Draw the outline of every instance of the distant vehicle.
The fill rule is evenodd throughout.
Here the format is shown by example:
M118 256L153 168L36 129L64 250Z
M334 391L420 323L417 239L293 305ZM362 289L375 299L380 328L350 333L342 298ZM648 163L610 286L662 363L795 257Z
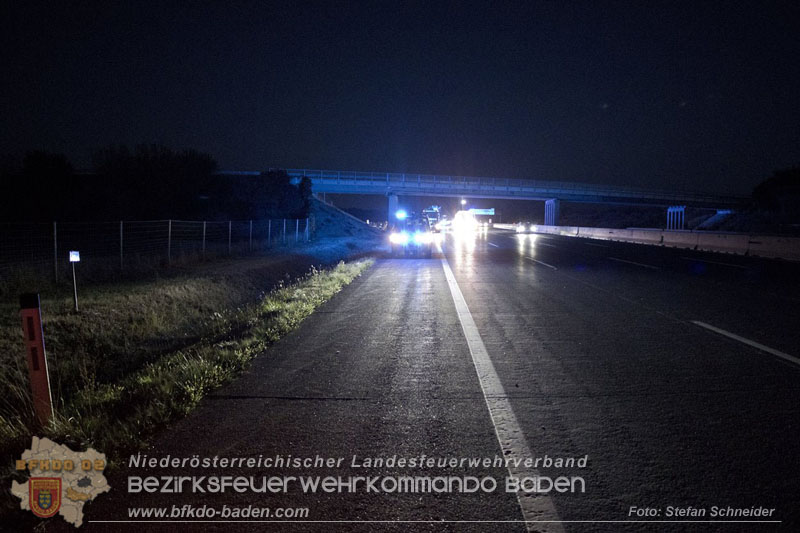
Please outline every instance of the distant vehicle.
M422 211L422 214L428 223L430 230L437 232L441 230L441 223L443 219L440 206L429 206Z
M400 257L407 256L428 257L432 256L434 241L434 237L426 217L416 217L410 216L399 218L390 231L389 239L391 246L392 255Z
M515 225L515 229L516 233L529 233L531 230L531 226L529 223L525 222L520 222Z

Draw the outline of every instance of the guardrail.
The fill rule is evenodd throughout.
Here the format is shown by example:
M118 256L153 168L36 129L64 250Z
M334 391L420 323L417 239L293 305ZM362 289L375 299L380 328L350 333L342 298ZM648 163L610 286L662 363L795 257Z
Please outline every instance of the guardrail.
M654 245L703 251L719 252L768 258L777 258L794 261L800 261L800 238L739 233L695 231L671 231L656 229L641 229L637 228L625 229L554 226L534 225L533 231L537 233L554 234L575 237ZM516 224L494 224L494 228L515 230Z

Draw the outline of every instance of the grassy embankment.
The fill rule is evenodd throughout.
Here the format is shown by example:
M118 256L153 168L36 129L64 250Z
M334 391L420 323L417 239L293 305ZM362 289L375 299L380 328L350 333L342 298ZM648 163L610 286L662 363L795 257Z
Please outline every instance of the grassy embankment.
M50 425L38 428L32 412L17 306L6 300L0 307L0 457L5 465L13 465L12 457L29 445L31 435L46 436L79 450L90 446L109 455L112 460L144 445L157 430L190 412L206 393L232 379L256 356L288 332L371 265L371 259L336 266L327 270L312 270L291 283L284 273L305 263L288 264L286 259L250 258L209 265L190 274L146 282L100 285L83 290L80 314L72 313L70 294L65 289L49 298L43 296L43 313L56 416ZM10 469L0 474L4 490L9 483Z

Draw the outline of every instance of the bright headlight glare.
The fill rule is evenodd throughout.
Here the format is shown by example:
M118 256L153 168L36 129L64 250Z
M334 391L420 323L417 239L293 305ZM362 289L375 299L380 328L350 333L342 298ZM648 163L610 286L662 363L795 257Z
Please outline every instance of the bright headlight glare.
M420 233L415 233L414 238L415 243L420 244L428 244L432 242L433 238L432 234L425 232L426 233L418 232Z
M399 233L392 233L390 236L390 242L394 244L406 244L408 241L408 236L404 231Z

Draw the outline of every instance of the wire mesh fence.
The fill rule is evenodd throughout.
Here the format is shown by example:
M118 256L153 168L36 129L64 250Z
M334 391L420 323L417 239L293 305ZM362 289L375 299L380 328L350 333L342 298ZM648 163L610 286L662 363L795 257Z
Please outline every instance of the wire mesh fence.
M24 268L40 274L46 272L57 281L67 275L69 267L68 257L69 251L80 251L81 267L85 271L123 271L148 266L166 265L206 258L266 251L283 247L295 246L311 239L313 223L308 218L235 221L195 221L173 220L99 222L0 223L0 276Z

